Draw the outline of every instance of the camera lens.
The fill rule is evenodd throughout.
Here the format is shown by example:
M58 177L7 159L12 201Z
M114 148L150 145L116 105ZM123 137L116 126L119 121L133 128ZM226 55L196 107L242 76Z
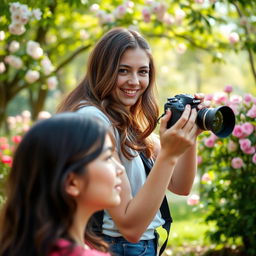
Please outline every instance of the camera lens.
M219 111L217 111L213 119L212 130L215 133L221 132L220 131L223 125L223 116L221 112Z
M235 116L231 108L227 106L221 106L217 108L205 108L198 111L197 121L197 125L203 130L210 130L217 136L223 138L229 136L232 132L234 128L235 124Z

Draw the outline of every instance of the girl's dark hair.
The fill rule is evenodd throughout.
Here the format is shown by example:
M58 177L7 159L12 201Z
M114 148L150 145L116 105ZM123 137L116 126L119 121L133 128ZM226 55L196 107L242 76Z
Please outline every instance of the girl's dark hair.
M75 111L81 106L86 104L95 106L102 110L110 119L114 126L118 131L120 135L121 144L121 149L124 155L129 159L133 157L128 148L140 151L144 151L148 157L152 155L153 147L147 138L156 127L159 111L154 94L155 82L155 68L149 45L143 37L138 32L128 29L120 28L116 28L111 30L102 37L93 50L88 61L86 77L81 82L63 101L58 108L58 112L69 111ZM142 96L129 112L114 98L110 95L116 86L120 61L122 56L127 49L134 49L136 48L144 49L150 61L149 65L150 69L149 74L149 85Z
M86 171L86 165L95 159L101 154L106 135L109 131L102 124L87 118L77 113L64 113L56 115L52 118L40 121L31 128L24 137L17 149L15 154L12 168L8 178L7 189L7 200L2 211L0 222L0 256L16 256L20 255L33 256L46 256L59 238L69 239L74 245L74 242L67 232L72 224L73 218L76 208L76 204L74 199L66 193L64 184L67 176L71 172L82 174ZM85 232L85 240L97 249L103 251L107 251L108 247L103 241L92 234Z

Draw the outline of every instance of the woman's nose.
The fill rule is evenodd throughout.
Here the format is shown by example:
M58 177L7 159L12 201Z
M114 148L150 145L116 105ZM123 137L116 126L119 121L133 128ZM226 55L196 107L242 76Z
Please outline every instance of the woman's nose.
M139 83L139 79L137 75L135 74L131 75L131 76L128 81L128 84L131 85L138 85Z
M113 159L116 169L117 176L118 176L122 175L125 170L124 166L118 161L114 158Z

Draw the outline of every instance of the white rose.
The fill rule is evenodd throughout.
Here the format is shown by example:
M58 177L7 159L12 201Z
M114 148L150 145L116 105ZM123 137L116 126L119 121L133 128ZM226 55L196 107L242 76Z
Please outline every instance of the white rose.
M19 10L21 6L22 5L18 2L14 2L10 4L10 11L11 13L19 11Z
M54 67L48 57L44 57L41 61L42 68L45 75L48 75L53 72L54 68Z
M27 24L31 15L31 11L29 9L27 5L20 4L14 3L17 5L11 5L10 9L11 13L12 24L13 23L17 23L15 24L23 25Z
M186 16L185 12L181 9L176 9L175 12L175 18L176 22L180 23L184 18Z
M10 55L5 57L5 62L9 64L11 66L17 69L19 69L23 66L23 62L22 62L21 58L18 57L13 55Z
M180 54L184 54L186 52L187 48L187 46L183 43L179 43L181 44L178 44L177 48L177 52Z
M99 9L99 5L97 4L92 4L90 7L90 11L96 13Z
M46 82L49 89L52 90L56 89L57 85L58 85L58 81L56 77L57 76L52 76L48 78L47 78Z
M19 42L15 41L12 41L9 46L8 48L11 53L12 51L12 53L17 51L18 49L19 51L20 46Z
M41 10L37 8L37 9L32 10L32 14L36 20L40 20L42 15L42 14Z
M175 20L173 16L166 13L164 16L163 21L165 23L168 25L173 25L175 22Z
M2 62L0 62L0 74L4 73L6 69L5 64Z
M31 114L29 110L24 110L21 114L24 119L30 119L31 118Z
M28 7L29 6L22 4L24 5L21 5L20 9L20 13L23 18L27 18L28 19L31 15L32 14Z
M51 117L51 114L49 112L45 111L40 111L42 112L39 112L38 116L38 120L46 119Z
M5 32L4 31L0 31L0 41L3 41L5 38Z
M32 70L28 70L26 74L25 75L25 80L29 83L33 83L39 79L40 75L38 71Z
M86 40L91 36L89 34L86 30L82 29L84 30L80 30L80 38L84 40Z
M239 43L239 34L235 32L231 32L233 33L230 33L228 38L230 43L233 44L237 43L238 41Z
M34 41L31 40L27 42L27 46L26 48L27 54L31 56L32 58L37 59L38 59L43 56L43 50L40 46L40 44Z
M7 27L9 28L9 32L12 34L16 35L20 35L23 34L26 30L24 26L24 25L13 23L12 23Z

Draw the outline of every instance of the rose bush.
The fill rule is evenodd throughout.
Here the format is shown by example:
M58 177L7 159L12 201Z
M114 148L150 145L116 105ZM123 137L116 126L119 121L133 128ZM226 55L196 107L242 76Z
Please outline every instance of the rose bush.
M14 116L9 116L7 122L11 133L7 136L0 136L0 206L4 199L4 188L7 175L12 165L13 156L16 148L21 141L24 135L29 129L32 123L31 117L31 113L25 109L20 115ZM38 116L38 119L45 119L50 117L51 115L50 113L45 111L41 111Z
M228 245L232 244L241 245L244 250L244 255L256 255L256 231L255 227L256 223L256 126L256 99L252 94L238 95L232 95L232 86L226 86L223 93L219 93L214 95L207 95L205 100L211 100L213 108L222 105L229 105L233 110L236 117L236 124L232 134L226 138L219 138L209 131L202 133L199 138L198 155L198 161L201 178L200 193L200 207L204 206L206 213L206 221L215 223L215 228L208 233L212 241L222 245Z

